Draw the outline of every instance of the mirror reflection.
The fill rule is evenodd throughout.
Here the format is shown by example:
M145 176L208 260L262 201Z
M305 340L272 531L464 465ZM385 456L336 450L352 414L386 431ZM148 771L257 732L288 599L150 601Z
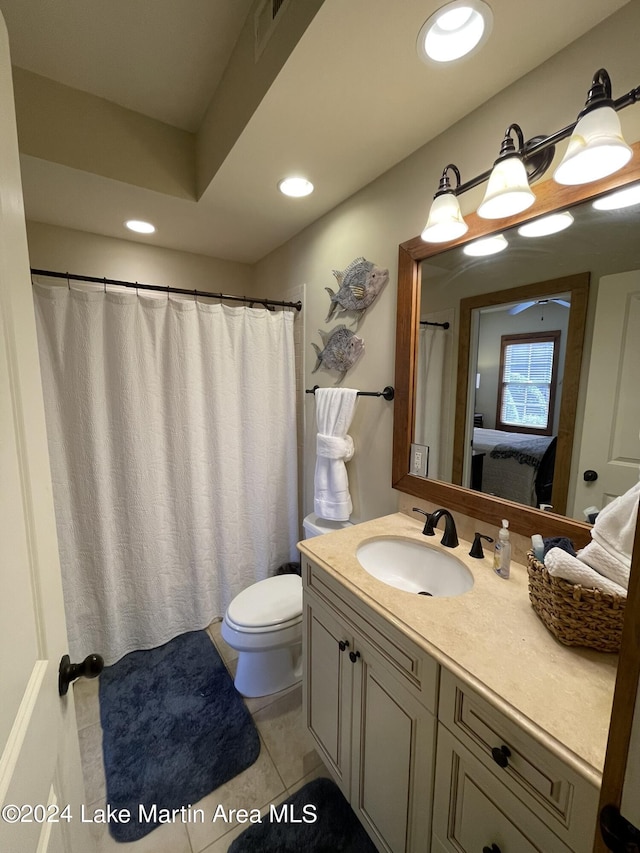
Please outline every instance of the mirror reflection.
M605 432L599 436L600 450L594 450L594 437L583 424L585 401L599 392L593 388L594 375L601 378L600 353L591 353L591 341L611 319L606 290L638 287L633 281L620 282L620 275L640 270L640 203L614 210L595 210L591 201L572 207L562 232L530 237L515 227L502 232L502 252L488 256L472 256L461 246L433 255L421 264L421 303L416 375L414 443L425 448L429 479L456 484L532 507L551 506L555 512L584 521L584 474L600 466L580 453L587 440L592 459L604 457L614 437ZM581 322L584 337L579 353L567 353L570 319L575 307L567 280L574 284L579 278L585 288L591 281L590 316ZM617 369L617 355L608 353L613 378ZM626 474L637 478L637 466L629 463ZM413 466L415 457L412 449L409 473L420 474ZM570 419L569 435L562 432Z

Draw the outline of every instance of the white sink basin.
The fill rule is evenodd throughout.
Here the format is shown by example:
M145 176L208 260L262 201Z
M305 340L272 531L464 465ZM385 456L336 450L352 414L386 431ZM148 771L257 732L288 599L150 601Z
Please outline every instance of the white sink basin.
M465 565L455 556L412 540L397 538L386 538L365 542L357 548L356 555L360 564L370 575L395 588L409 592L437 597L449 597L459 595L471 589L474 583L473 575Z

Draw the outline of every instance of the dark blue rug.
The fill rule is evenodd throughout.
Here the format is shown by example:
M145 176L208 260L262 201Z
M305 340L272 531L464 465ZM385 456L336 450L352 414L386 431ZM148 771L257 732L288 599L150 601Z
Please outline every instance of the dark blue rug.
M307 784L283 803L275 806L263 816L262 822L253 824L234 840L228 849L228 853L376 853L376 849L336 784L328 778L318 778Z
M193 804L247 768L257 759L260 749L259 736L247 709L207 632L197 631L182 635L155 649L132 652L113 665L104 669L100 677L100 712L103 731L103 749L108 805L115 809L127 809L131 816L128 822L110 821L109 830L114 839L121 842L135 841L152 831L162 820L163 809L173 810Z

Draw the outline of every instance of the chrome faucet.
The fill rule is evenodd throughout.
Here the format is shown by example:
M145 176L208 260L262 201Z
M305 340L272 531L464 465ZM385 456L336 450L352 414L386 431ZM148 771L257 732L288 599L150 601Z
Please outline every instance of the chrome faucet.
M435 529L441 517L445 516L445 529L441 540L441 544L446 547L453 548L457 547L459 543L454 519L451 513L445 509L441 508L436 510L432 514L427 514L427 518L423 532L424 535L431 536L435 536Z

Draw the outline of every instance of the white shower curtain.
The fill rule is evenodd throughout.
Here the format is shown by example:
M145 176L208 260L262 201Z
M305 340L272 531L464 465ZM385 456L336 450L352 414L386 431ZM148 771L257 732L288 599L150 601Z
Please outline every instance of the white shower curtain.
M419 333L418 358L418 378L416 392L416 415L415 434L417 442L429 447L428 474L429 479L438 479L440 475L440 465L441 435L443 415L443 397L445 354L445 333L440 327L421 327Z
M34 291L70 652L74 661L96 651L111 664L131 650L155 647L186 631L203 628L223 612L236 593L295 557L298 536L295 386L292 313L206 303L192 300L34 285Z

